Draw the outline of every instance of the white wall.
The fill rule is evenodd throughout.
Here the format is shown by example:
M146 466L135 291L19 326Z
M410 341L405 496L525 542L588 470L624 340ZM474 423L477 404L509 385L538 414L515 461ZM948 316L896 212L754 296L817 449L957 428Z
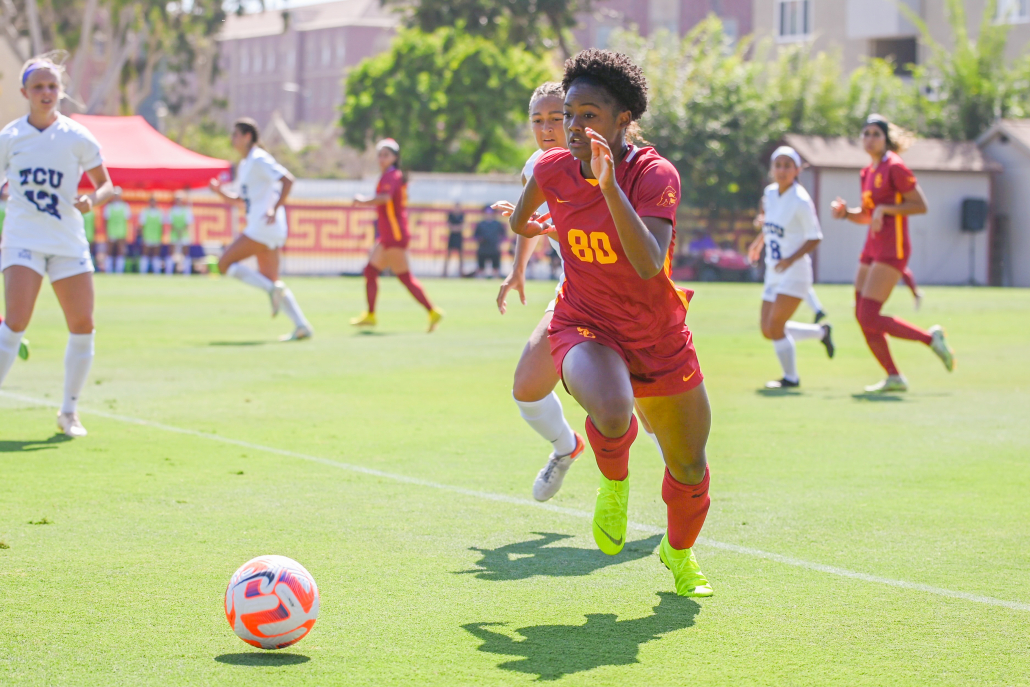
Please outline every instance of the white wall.
M909 266L918 282L928 284L967 284L970 277L970 245L975 242L975 279L978 284L986 284L988 271L988 243L986 231L973 235L961 232L961 203L964 198L989 198L989 174L972 173L918 172L917 177L929 201L930 211L925 215L911 217L909 222L912 251ZM865 241L867 229L854 223L832 219L830 211L830 202L839 195L856 207L860 201L858 170L824 170L806 173L802 180L816 200L824 237L816 259L816 280L822 282L845 283L853 281L858 259Z
M995 178L995 213L1008 217L1008 252L1003 258L1002 286L1030 287L1030 191L1030 158L1013 142L1003 143L996 138L982 149L987 158L1002 164L1004 171Z

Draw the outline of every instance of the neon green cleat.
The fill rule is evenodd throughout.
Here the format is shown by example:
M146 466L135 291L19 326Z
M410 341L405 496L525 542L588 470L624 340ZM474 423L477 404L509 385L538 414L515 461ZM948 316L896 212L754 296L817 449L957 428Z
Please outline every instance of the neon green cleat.
M361 315L350 320L350 324L353 326L367 326L372 327L377 325L377 319L375 313L366 312Z
M442 311L434 308L428 312L428 328L427 332L430 333L434 332L446 313Z
M629 483L628 477L622 481L609 480L601 474L601 482L598 489L592 528L595 541L602 552L609 555L616 555L624 548L628 518L628 507Z
M707 597L712 596L714 592L701 570L691 549L678 550L672 547L668 539L668 532L663 537L659 549L659 555L663 564L673 572L677 595L688 597Z
M20 343L18 353L18 357L23 360L28 360L30 353L30 344L28 340L23 338Z
M928 330L931 334L932 338L930 346L933 351L942 361L949 372L953 371L955 366L955 359L954 352L948 344L944 330L940 325L934 325Z

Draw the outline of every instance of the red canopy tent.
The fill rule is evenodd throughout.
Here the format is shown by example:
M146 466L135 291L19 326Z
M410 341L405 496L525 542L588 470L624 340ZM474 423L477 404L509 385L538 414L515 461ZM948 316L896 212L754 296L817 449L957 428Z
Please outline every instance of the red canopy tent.
M124 188L176 190L206 186L211 178L230 171L230 162L205 156L182 147L154 129L140 116L103 116L72 114L71 118L83 125L94 135L101 145L103 159L114 184ZM84 177L82 185L92 186Z

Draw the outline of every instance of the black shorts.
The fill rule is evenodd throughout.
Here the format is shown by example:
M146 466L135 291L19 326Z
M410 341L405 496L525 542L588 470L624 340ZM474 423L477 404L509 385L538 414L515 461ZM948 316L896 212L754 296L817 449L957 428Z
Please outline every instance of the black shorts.
M461 232L451 232L448 237L447 246L447 251L456 250L462 250L463 246L463 236Z
M495 271L500 269L501 256L500 252L482 253L483 252L477 253L478 269L483 270L488 262L491 263Z

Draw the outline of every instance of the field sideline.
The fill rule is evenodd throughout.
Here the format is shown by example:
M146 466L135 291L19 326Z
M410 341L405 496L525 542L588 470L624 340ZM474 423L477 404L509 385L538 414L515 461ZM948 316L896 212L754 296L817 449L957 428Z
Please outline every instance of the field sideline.
M922 325L945 324L960 364L951 376L927 349L907 342L891 342L912 392L875 398L859 392L881 375L851 316L850 287L819 288L834 325L839 354L830 362L816 341L799 343L800 392L776 396L758 389L779 373L774 353L758 332L759 285L699 284L689 317L713 406L711 514L696 552L717 596L699 601L680 599L654 551L666 513L660 497L661 464L646 436L633 449L630 544L611 559L595 549L588 526L598 474L589 453L571 469L564 490L544 507L531 501L530 486L548 451L510 402L510 376L525 340L550 296L547 283L530 284L530 304L499 317L493 304L497 282L424 280L428 293L449 314L437 334L424 335L424 313L394 279L382 282L379 332L356 334L345 321L362 309L363 283L356 278L288 280L317 332L312 342L278 344L289 320L269 320L265 299L232 279L102 276L98 277L97 356L81 411L90 437L70 442L55 436L52 403L60 399L65 331L53 294L45 285L31 328L32 359L16 363L0 395L0 543L0 675L0 684L235 684L262 679L286 685L627 684L1030 684L1028 545L1030 541L1030 434L1027 430L1030 290L928 288L923 311L913 314L907 292L898 291L885 310ZM309 568L321 588L322 615L308 639L282 652L262 653L236 639L221 613L225 583L239 564L263 552L292 556ZM583 410L562 393L569 421L582 432Z

